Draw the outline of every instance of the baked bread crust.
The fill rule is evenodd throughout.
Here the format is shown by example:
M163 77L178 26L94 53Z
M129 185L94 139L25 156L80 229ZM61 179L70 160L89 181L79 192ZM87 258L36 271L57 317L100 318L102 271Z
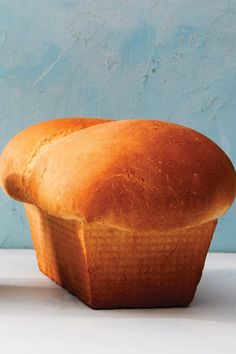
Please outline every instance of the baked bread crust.
M8 194L13 198L20 201L31 202L31 197L29 191L29 179L33 168L36 161L39 157L43 150L47 149L49 145L71 134L75 131L83 129L96 124L100 124L110 120L95 118L64 118L54 120L46 121L35 124L18 133L13 139L11 139L5 148L1 156L1 166L0 171L1 185L7 194Z
M74 133L48 146L36 162L29 180L29 191L32 202L47 213L65 219L75 219L90 223L99 223L116 228L131 230L160 230L167 231L193 227L215 219L225 213L235 199L236 184L235 171L231 162L227 156L218 146L205 136L191 129L169 122L141 120L125 120L97 125Z

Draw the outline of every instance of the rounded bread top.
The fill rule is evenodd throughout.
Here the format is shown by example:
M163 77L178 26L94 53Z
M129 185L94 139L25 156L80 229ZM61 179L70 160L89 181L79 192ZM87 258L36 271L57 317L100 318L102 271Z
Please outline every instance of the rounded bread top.
M0 158L0 173L1 185L7 194L9 194L14 199L26 202L31 202L31 197L29 193L29 188L28 184L31 173L35 163L45 149L51 144L71 134L75 131L83 129L93 125L99 124L105 122L110 122L106 119L94 118L63 118L54 120L46 121L35 124L23 130L13 137L6 146Z
M96 222L122 229L143 230L174 230L182 228L195 226L217 218L223 214L230 206L235 198L236 184L235 170L227 155L214 143L210 139L191 129L169 122L141 120L126 120L101 124L74 133L49 146L36 162L29 181L29 192L33 203L48 213L66 219L76 219L90 223Z

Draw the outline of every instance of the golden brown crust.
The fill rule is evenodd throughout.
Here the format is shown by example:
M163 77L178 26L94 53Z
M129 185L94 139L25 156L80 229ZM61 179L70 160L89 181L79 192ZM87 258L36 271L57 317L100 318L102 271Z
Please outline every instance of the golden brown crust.
M215 220L193 228L179 230L175 233L171 232L147 231L123 230L112 228L98 224L84 224L76 221L57 218L47 214L33 205L25 204L26 211L30 226L31 232L40 270L50 278L73 294L77 296L89 306L93 308L158 307L186 306L192 301L196 288L201 276L207 252L216 224Z
M219 147L206 137L188 128L172 123L156 121L118 121L91 127L75 133L48 147L36 163L30 179L30 191L33 202L49 214L63 218L84 220L89 223L97 222L123 229L148 230L156 229L161 230L174 230L185 227L192 227L217 218L229 208L235 197L236 183L235 172L232 164L226 155Z
M31 172L36 161L36 160L47 146L52 143L59 140L75 131L83 129L93 125L110 121L106 119L92 118L63 118L60 119L43 122L31 126L17 134L6 146L1 156L1 169L0 173L1 179L1 184L6 193L7 193L14 199L26 202L31 202L31 197L28 191L28 184Z

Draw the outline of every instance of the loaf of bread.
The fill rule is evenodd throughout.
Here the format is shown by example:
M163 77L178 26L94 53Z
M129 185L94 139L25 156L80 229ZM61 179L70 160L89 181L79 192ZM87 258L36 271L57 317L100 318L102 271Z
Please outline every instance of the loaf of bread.
M9 142L2 154L0 171L2 187L11 197L24 202L41 271L93 308L150 307L186 306L191 302L200 279L206 256L217 221L233 203L236 192L236 175L232 164L224 152L208 138L193 130L173 123L159 121L141 120L111 121L99 119L71 118L42 123L24 130Z

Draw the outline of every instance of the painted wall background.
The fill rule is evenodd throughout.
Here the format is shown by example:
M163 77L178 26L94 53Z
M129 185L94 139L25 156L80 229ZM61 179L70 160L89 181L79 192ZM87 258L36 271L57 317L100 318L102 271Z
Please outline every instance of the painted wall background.
M22 0L0 0L0 118L1 122L0 143L1 150L10 138L20 130L33 123L43 120L67 116L100 116L118 119L143 117L174 121L191 127L207 135L220 145L236 164L236 1L212 0L132 0L126 1L92 0L42 0L38 1ZM29 232L22 205L0 193L0 247L32 247ZM236 251L236 205L219 223L212 245L211 250Z

